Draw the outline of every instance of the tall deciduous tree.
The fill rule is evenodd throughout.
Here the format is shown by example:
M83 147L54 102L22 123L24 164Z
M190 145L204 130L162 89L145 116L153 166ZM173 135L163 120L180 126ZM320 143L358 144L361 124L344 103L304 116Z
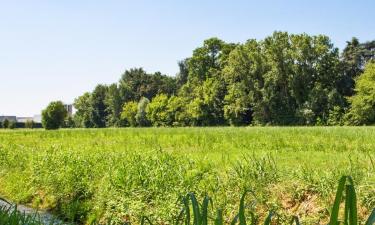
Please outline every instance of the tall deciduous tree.
M106 119L108 115L108 113L105 101L106 101L106 97L108 89L108 87L104 85L97 85L91 95L92 118L92 120L93 126L99 128L106 127Z
M122 101L120 90L117 85L118 84L111 84L108 88L107 93L105 97L106 113L107 111L106 125L109 126L113 126L117 127L121 126L121 121L120 116L122 109L123 102Z
M150 121L153 126L171 126L173 122L173 120L172 116L173 116L168 109L169 100L167 95L163 94L161 94L154 97L151 102L147 105L146 112L148 120Z
M81 127L88 128L95 126L94 125L92 121L92 111L91 98L91 94L87 92L81 96L75 99L74 104L73 104L76 110L76 112L74 116L74 120L77 127Z
M54 101L49 104L42 112L42 123L44 128L48 130L55 129L57 129L63 126L65 118L66 118L67 114L67 112L65 108L63 103L60 101Z
M375 62L369 62L366 66L364 73L360 75L356 81L355 90L355 95L349 98L351 104L351 108L346 116L349 123L354 125L371 124L375 123Z
M147 107L150 102L148 98L142 97L138 104L137 109L137 113L135 117L137 124L142 127L150 126L150 121L148 120L146 111Z
M138 110L138 103L134 101L131 101L124 104L121 114L121 118L127 126L135 127L137 126L137 122L136 117Z

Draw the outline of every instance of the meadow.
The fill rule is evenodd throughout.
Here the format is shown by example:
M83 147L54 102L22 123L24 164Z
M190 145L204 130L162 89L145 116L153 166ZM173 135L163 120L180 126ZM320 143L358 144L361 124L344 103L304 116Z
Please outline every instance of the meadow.
M181 208L180 197L192 191L199 200L207 195L211 196L215 209L221 209L225 219L235 217L242 194L247 190L252 192L246 196L246 209L255 212L261 218L266 218L270 211L277 212L280 221L289 221L292 216L296 215L306 224L323 224L328 221L338 182L341 176L346 175L353 177L358 196L358 217L363 221L375 206L375 128L371 127L248 127L238 128L224 127L222 128L134 128L112 129L66 129L56 131L28 130L0 131L0 196L17 203L25 204L38 208L50 210L64 220L82 223L111 221L115 223L132 222L137 224L143 216L147 216L150 220L165 223L171 222ZM208 213L217 213L214 209Z

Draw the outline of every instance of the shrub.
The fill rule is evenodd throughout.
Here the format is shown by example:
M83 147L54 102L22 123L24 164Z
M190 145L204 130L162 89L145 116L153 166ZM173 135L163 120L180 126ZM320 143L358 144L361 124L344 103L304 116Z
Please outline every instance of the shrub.
M135 101L129 101L131 102L127 102L123 107L121 115L121 119L129 126L133 127L137 126L137 122L135 116L136 118L138 105Z
M25 128L32 129L34 128L34 121L32 120L27 120L25 123Z
M2 122L2 127L4 128L8 128L9 126L9 121L10 120L6 119Z
M63 126L65 118L66 118L67 112L62 102L60 101L54 101L56 102L51 102L47 107L47 108L42 111L42 123L44 128L48 130L55 129L57 129Z

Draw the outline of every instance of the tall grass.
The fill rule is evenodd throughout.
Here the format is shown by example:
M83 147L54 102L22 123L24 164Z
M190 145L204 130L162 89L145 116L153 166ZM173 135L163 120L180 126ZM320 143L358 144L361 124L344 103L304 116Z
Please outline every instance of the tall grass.
M254 212L254 220L265 219L269 212L278 212L270 218L284 223L290 223L291 215L295 215L307 225L317 221L328 222L331 204L337 181L344 174L352 175L358 193L357 206L358 217L362 222L375 206L375 169L374 165L375 153L375 128L370 127L320 128L278 128L272 127L258 128L174 128L61 130L57 131L0 131L0 195L19 203L50 210L64 220L84 224L96 221L119 224L125 221L137 223L145 212L150 220L158 223L162 221L172 224L181 211L176 201L182 194L193 192L198 200L208 195L217 208L223 209L218 213L210 207L209 218L217 218L217 214L222 215L224 224L238 212L238 202L244 190L252 190L256 195L249 193L245 196L247 213Z
M27 215L18 211L17 208L8 207L0 206L0 224L3 225L46 225L36 216L38 215Z
M335 199L332 208L328 225L337 225L341 224L348 225L356 225L360 224L357 212L357 196L354 185L353 179L349 176L343 176L339 181ZM210 217L209 211L210 211L209 207L212 207L213 203L211 198L207 196L203 198L202 203L199 203L194 193L188 193L186 196L182 197L182 204L183 206L181 211L174 223L176 225L182 224L189 225L206 225L211 224L220 225L224 225L224 220L221 208L217 210L216 218ZM245 199L246 195L250 192L246 191L242 196L240 200L238 212L234 218L230 222L231 225L255 225L260 224L255 211L246 212ZM277 214L274 212L270 212L266 217L262 224L267 225L275 224L280 224L277 218ZM367 225L371 225L375 224L375 207L367 220L364 224ZM141 221L142 225L148 224L153 225L153 224L149 218L144 216ZM291 225L295 224L300 225L300 221L297 216L293 216L290 223ZM340 219L340 207L344 201L343 217ZM271 221L275 218L275 221Z
M328 225L337 225L341 224L348 225L360 225L357 212L357 196L354 185L353 179L349 176L343 176L339 181L335 199L332 208ZM181 198L182 209L178 215L174 220L173 225L179 225L183 224L188 225L206 225L210 224L219 225L224 225L225 223L222 212L222 209L218 209L215 217L210 216L210 208L213 208L213 202L211 198L206 195L200 204L194 193L189 193ZM44 225L36 215L28 215L20 213L17 209L17 207L11 208L0 207L0 225ZM232 225L255 225L260 224L259 219L254 211L246 212L245 196L250 192L246 191L240 199L238 212L235 217L228 223ZM277 214L274 212L270 212L264 219L263 225L275 225L280 224L277 218ZM375 209L374 209L364 224L367 225L371 225L375 224ZM140 221L141 225L152 225L154 224L148 217L143 216ZM293 215L290 224L300 225L299 217ZM343 217L340 218L340 207L344 201ZM129 225L131 222L124 222L124 225ZM95 220L91 225L98 224ZM107 224L112 224L111 222L107 222ZM271 221L275 218L275 221Z

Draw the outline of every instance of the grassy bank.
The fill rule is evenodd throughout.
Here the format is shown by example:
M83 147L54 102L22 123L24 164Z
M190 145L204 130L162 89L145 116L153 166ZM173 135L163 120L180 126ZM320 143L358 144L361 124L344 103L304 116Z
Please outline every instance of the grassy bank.
M281 220L289 221L290 215L298 215L305 223L328 220L338 180L342 175L351 175L355 182L359 199L359 217L363 219L375 206L375 128L361 127L327 128L323 127L311 128L159 128L39 131L0 131L0 194L17 202L52 210L66 220L82 222L89 222L95 220L106 221L109 217L118 222L127 220L137 222L144 214L154 221L167 221L178 213L180 205L176 203L178 198L188 192L194 192L199 199L208 194L212 198L218 208L223 208L224 218L233 218L232 212L237 212L239 199L244 191L250 189L256 194L247 196L248 205L261 216L266 217L269 211L278 211Z

